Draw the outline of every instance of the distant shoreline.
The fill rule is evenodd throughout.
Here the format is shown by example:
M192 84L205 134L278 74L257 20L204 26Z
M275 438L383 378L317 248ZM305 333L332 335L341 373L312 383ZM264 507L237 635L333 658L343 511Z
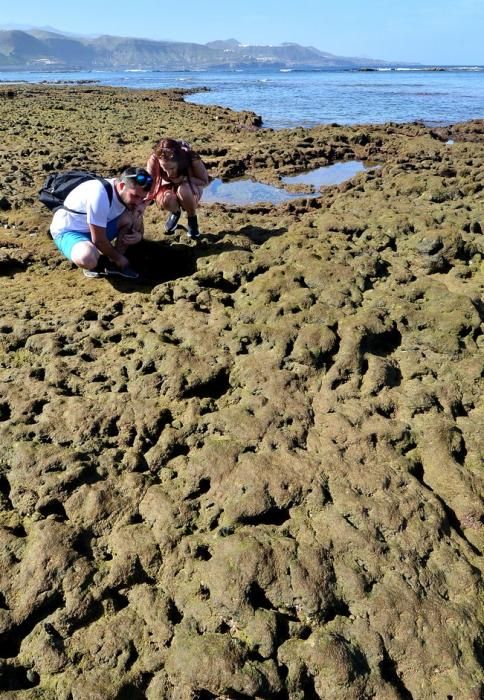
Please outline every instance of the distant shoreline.
M0 66L0 73L30 73L34 74L47 73L116 73L120 72L159 73L200 73L209 72L230 74L236 72L259 72L263 73L267 72L312 73L341 73L370 72L375 73L386 72L484 72L484 65L444 65L424 65L420 66L414 65L405 67L397 65L386 67L326 67L322 68L314 67L301 67L285 68L277 66L236 67L226 68L218 66L205 68L185 68L181 69L171 68L137 68L127 67L113 68L109 67L83 68L38 66L22 67ZM0 83L9 81L0 79Z

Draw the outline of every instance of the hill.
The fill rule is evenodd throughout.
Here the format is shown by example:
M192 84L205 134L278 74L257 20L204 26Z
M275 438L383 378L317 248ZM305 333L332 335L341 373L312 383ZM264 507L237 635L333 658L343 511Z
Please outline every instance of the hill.
M12 29L0 31L0 69L24 69L32 70L50 68L58 70L95 69L128 69L185 70L201 68L217 68L234 69L244 67L267 67L301 69L346 68L374 67L389 64L375 59L336 56L312 47L307 47L294 43L286 43L276 46L269 45L257 46L244 45L234 39L203 44L171 41L158 41L146 39L104 35L96 37L78 37L43 29Z

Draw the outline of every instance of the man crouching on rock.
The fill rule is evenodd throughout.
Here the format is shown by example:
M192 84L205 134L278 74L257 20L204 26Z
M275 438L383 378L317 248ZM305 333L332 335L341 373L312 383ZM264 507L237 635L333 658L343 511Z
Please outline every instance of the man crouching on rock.
M67 195L61 208L56 210L51 224L50 231L56 245L66 257L83 270L85 276L91 278L115 275L131 279L139 278L138 273L131 268L125 253L128 247L140 242L143 237L143 220L144 206L143 201L152 184L152 176L143 168L129 167L117 178L103 181L99 179L90 179L78 185ZM116 238L115 244L110 243Z

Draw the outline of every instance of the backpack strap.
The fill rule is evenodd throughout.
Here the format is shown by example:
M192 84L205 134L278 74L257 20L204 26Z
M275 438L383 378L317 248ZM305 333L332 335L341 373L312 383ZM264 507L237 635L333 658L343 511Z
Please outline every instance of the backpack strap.
M110 182L103 178L96 178L103 186L105 190L108 197L109 202L109 206L111 206L113 199L113 188ZM63 209L71 213L78 214L86 214L86 212L79 211L73 210L63 205L57 207L55 211L58 209Z

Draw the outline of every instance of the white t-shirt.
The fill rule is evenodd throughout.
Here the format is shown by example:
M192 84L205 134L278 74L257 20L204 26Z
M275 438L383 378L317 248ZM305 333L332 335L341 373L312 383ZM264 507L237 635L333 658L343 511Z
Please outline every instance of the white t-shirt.
M121 215L127 209L117 196L114 179L109 179L113 189L113 196L111 205L105 188L99 180L89 180L79 185L69 193L64 202L64 206L77 212L83 212L78 214L63 208L56 211L51 224L50 231L53 238L65 231L89 232L89 223L106 229L108 222Z

